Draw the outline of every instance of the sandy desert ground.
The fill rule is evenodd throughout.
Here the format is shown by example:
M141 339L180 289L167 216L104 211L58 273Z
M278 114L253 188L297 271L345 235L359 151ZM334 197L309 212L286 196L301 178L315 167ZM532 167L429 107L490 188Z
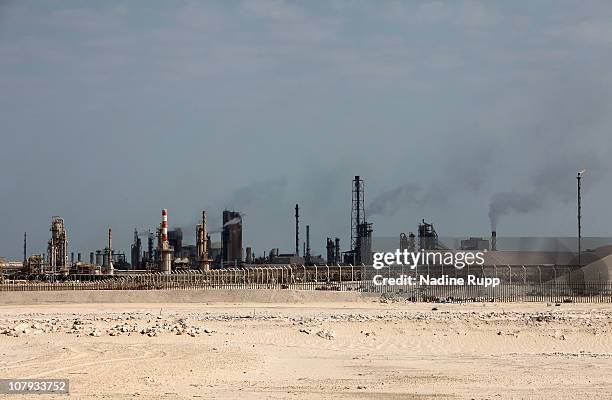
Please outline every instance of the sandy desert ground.
M612 398L612 304L418 304L372 300L359 303L325 303L279 304L251 303L175 304L65 304L0 306L0 378L70 378L71 398L88 399L192 399L196 398L289 399L367 398L388 399L589 399ZM46 399L67 397L46 395ZM4 396L15 400L23 396Z

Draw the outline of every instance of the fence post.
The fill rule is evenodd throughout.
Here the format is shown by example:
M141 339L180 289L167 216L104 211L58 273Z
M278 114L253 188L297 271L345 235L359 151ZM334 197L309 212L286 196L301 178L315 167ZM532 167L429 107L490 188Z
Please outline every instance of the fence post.
M512 283L512 270L510 265L507 265L507 266L509 270L509 282L511 286Z

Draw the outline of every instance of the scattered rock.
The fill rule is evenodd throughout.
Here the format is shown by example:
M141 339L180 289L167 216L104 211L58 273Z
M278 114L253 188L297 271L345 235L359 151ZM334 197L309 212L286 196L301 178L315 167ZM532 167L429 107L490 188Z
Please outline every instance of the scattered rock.
M30 325L26 323L21 323L13 327L13 331L17 332L22 333L27 329L28 329Z
M195 336L200 334L200 329L196 327L192 327L187 330L187 334L192 337L196 337Z
M318 336L324 338L328 340L332 340L334 339L336 334L335 333L333 330L329 329L325 329L318 332L317 333Z

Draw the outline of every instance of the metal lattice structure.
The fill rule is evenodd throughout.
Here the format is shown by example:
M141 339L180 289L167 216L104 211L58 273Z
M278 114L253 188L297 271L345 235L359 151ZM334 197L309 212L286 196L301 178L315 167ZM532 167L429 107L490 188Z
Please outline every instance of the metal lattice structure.
M352 197L351 220L351 249L349 252L350 263L355 264L360 264L361 256L360 252L361 246L360 228L365 222L365 210L364 187L364 182L359 176L355 176L352 185Z

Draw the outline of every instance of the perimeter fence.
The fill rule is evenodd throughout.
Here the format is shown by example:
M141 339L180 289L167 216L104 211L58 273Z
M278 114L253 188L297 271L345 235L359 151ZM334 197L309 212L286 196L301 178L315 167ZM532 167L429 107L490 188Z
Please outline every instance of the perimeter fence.
M417 302L454 302L477 301L521 302L579 302L612 303L612 282L586 281L581 277L579 269L569 266L555 266L553 271L549 266L489 266L475 270L446 271L434 268L407 271L390 268L385 271L378 271L369 266L268 266L264 267L233 268L205 271L185 271L167 275L158 273L119 273L113 276L69 275L60 280L54 277L48 277L44 280L25 279L15 280L5 278L0 283L0 291L126 290L230 290L251 289L351 291L390 297L398 297ZM421 281L420 276L462 278L466 281L470 275L482 278L499 278L499 284L486 286L469 284L432 284ZM379 285L380 281L373 278L377 275L385 278L414 277L412 283Z

